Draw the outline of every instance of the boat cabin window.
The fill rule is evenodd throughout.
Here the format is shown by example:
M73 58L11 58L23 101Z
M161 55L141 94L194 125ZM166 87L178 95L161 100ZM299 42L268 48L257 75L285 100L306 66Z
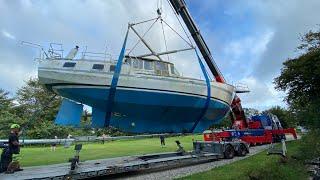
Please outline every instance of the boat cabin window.
M179 75L178 71L176 70L173 64L170 64L170 68L171 74L178 75Z
M174 67L174 65L172 64L170 64L170 68L171 74L175 74Z
M157 61L155 62L156 74L160 75L167 76L169 75L168 64L169 63L165 63L160 61Z
M156 70L167 71L168 71L167 63L166 65L165 63L158 61L156 61Z
M92 68L92 69L99 70L103 70L104 69L104 65L102 64L94 64Z
M153 67L154 65L152 61L144 61L144 69L147 70L153 70L154 68Z
M137 59L133 59L133 66L134 68L143 69L143 62L141 60Z
M114 72L115 70L115 65L110 65L110 72Z
M74 62L65 62L63 66L64 67L75 67L76 63Z

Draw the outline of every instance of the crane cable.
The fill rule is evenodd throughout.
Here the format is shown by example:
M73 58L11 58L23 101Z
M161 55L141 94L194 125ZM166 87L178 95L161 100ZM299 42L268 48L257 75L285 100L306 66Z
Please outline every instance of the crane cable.
M167 1L169 5L173 11L175 15L175 16L183 30L191 45L193 46L193 44L190 38L190 37L186 31L179 18L177 13L174 9L170 2L168 1L170 0L167 0Z
M165 21L163 20L164 23L174 32L183 40L191 47L194 47L192 43L190 43L186 40L184 39L186 38L184 38L173 28Z

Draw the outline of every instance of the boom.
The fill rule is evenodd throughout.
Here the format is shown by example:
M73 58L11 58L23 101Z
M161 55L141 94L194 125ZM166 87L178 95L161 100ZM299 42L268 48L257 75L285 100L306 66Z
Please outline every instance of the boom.
M215 63L210 51L201 34L190 14L186 6L186 4L184 0L169 0L174 9L175 9L176 13L180 15L194 40L197 46L206 62L208 66L215 78L217 82L225 83L225 80L222 75L220 71ZM239 128L244 129L242 128L247 128L248 126L244 112L241 105L241 100L236 94L231 105L232 114L232 118L233 124L239 126Z
M186 6L186 4L184 0L170 0L170 2L175 10L177 14L179 14L182 18L189 31L195 42L207 64L210 70L214 76L217 82L219 82L224 83L225 81L220 71L214 61L210 51L201 34L195 23L192 18Z

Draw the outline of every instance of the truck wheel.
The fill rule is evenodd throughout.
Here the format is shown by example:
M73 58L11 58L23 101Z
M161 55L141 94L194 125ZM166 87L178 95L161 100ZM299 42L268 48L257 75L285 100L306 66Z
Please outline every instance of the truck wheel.
M224 154L224 158L228 159L232 159L234 157L235 151L232 145L227 145L225 148Z
M245 156L247 154L247 150L244 144L240 144L239 146L238 153L236 153L240 156Z

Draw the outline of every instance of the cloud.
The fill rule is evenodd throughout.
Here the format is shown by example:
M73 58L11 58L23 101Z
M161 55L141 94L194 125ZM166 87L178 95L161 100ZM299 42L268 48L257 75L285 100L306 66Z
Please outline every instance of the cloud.
M320 6L320 1L316 0L311 0L307 2L297 0L287 1L283 0L277 1L248 1L250 0L236 1L231 3L207 0L201 3L203 8L212 10L202 11L201 7L196 10L201 11L200 15L195 14L197 19L206 21L205 25L201 22L200 27L215 58L218 65L225 76L229 83L243 82L247 83L251 91L250 93L241 95L243 106L255 107L262 110L273 105L279 105L286 106L282 100L285 94L274 90L273 79L279 75L282 64L286 59L297 55L295 49L299 44L299 36L311 29L314 29L319 22L320 12L318 9ZM198 3L193 2L193 5ZM191 9L196 6L190 7Z
M226 77L233 81L237 81L251 74L254 67L259 61L263 53L267 50L267 46L270 41L274 36L274 32L271 30L267 30L264 32L250 35L239 38L226 43L222 52L221 57L230 63L225 63L221 66L225 71L232 72Z
M320 1L316 0L311 0L307 2L303 2L298 0L286 1L282 0L277 2L267 1L251 1L253 6L256 11L255 13L260 20L260 26L265 27L269 27L273 29L274 35L268 45L260 60L256 65L253 75L261 80L270 80L279 74L282 63L285 60L296 55L295 48L300 44L299 39L300 35L305 33L320 23L319 19L316 17L320 17L320 12L318 9L320 6Z
M4 37L11 39L14 39L12 40L16 39L14 35L11 34L5 30L2 30L1 32Z
M261 29L269 28L272 32L272 36L267 37L267 43L262 46L264 50L259 52L255 62L249 65L251 71L249 74L245 74L243 81L248 84L251 91L248 95L242 95L243 99L243 104L248 105L246 106L257 108L261 110L269 108L272 106L279 105L285 107L287 106L283 101L286 93L276 91L272 80L279 75L282 64L288 58L296 56L295 48L300 44L299 39L300 35L315 27L320 21L315 17L320 17L320 11L317 10L320 6L320 1L312 0L305 2L295 0L291 1L250 1L249 5L254 11L256 17L259 21L256 27L261 27ZM260 44L254 43L254 47Z
M249 93L238 94L242 100L242 104L246 107L254 108L260 110L260 111L271 108L272 107L278 105L284 107L286 107L286 105L283 101L284 93L282 92L276 91L273 86L272 82L265 82L261 81L254 77L250 76L244 78L239 81L244 84L245 84L249 87L250 91Z

